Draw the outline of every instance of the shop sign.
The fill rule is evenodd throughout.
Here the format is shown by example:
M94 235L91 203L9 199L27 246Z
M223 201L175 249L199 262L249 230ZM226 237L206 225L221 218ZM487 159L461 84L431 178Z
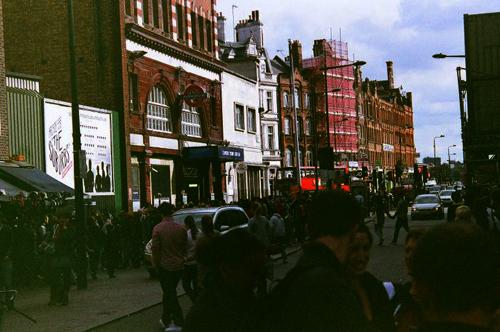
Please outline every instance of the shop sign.
M348 166L349 164L349 168L359 168L359 163L356 161L349 161Z
M383 151L390 152L394 152L394 146L389 144L383 144Z
M223 147L219 147L218 151L219 159L225 160L242 161L244 160L244 150L239 148Z
M108 195L114 192L114 185L112 161L112 132L111 113L106 111L80 106L80 117L81 147L85 152L80 155L86 157L81 162L85 193L96 195ZM44 109L46 173L52 177L74 189L74 172L73 139L71 105L67 103L46 99Z

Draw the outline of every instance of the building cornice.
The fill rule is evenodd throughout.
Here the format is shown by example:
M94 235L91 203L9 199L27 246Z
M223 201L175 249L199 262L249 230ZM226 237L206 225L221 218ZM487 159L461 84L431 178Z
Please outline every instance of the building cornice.
M164 36L162 36L138 25L133 23L128 23L125 28L126 38L130 40L160 52L185 61L205 69L218 73L220 73L226 70L226 64L208 55L178 43Z

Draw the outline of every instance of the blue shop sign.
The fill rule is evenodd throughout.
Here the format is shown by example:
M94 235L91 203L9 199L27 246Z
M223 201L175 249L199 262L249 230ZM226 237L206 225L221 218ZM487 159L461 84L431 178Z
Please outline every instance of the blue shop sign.
M223 147L219 147L218 150L218 155L220 160L241 161L245 160L244 159L244 150L239 148Z

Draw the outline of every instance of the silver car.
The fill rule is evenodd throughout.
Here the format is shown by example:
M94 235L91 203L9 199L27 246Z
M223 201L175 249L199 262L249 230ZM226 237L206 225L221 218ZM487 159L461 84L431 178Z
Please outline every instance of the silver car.
M184 221L187 216L192 216L198 228L201 229L201 219L207 215L212 217L215 230L223 234L237 228L247 228L249 219L245 212L241 207L228 205L230 206L201 208L189 208L176 211L172 216L173 219L177 224L184 225ZM144 258L147 270L152 278L156 274L152 267L152 252L151 248L152 244L152 239L146 245L144 251Z
M441 201L444 206L448 206L452 204L453 203L452 194L456 191L454 190L443 190L439 193L439 197Z
M434 218L439 219L444 219L444 211L441 200L437 195L433 194L425 194L423 195L418 195L415 200L412 206L411 212L411 216L412 220L421 219L430 219Z

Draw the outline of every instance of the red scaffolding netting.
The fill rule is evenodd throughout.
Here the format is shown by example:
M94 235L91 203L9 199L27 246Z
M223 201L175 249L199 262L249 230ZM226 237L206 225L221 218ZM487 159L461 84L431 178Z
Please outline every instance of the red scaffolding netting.
M327 105L328 111L329 139L330 145L335 151L348 154L354 154L358 152L358 140L356 106L356 97L354 89L354 68L350 66L339 68L329 68L332 67L352 64L348 56L348 43L334 40L329 42L323 40L315 42L315 56L311 58L303 60L303 65L304 69L314 69L323 72L323 95L328 97L319 98L318 103L319 108L325 110Z

